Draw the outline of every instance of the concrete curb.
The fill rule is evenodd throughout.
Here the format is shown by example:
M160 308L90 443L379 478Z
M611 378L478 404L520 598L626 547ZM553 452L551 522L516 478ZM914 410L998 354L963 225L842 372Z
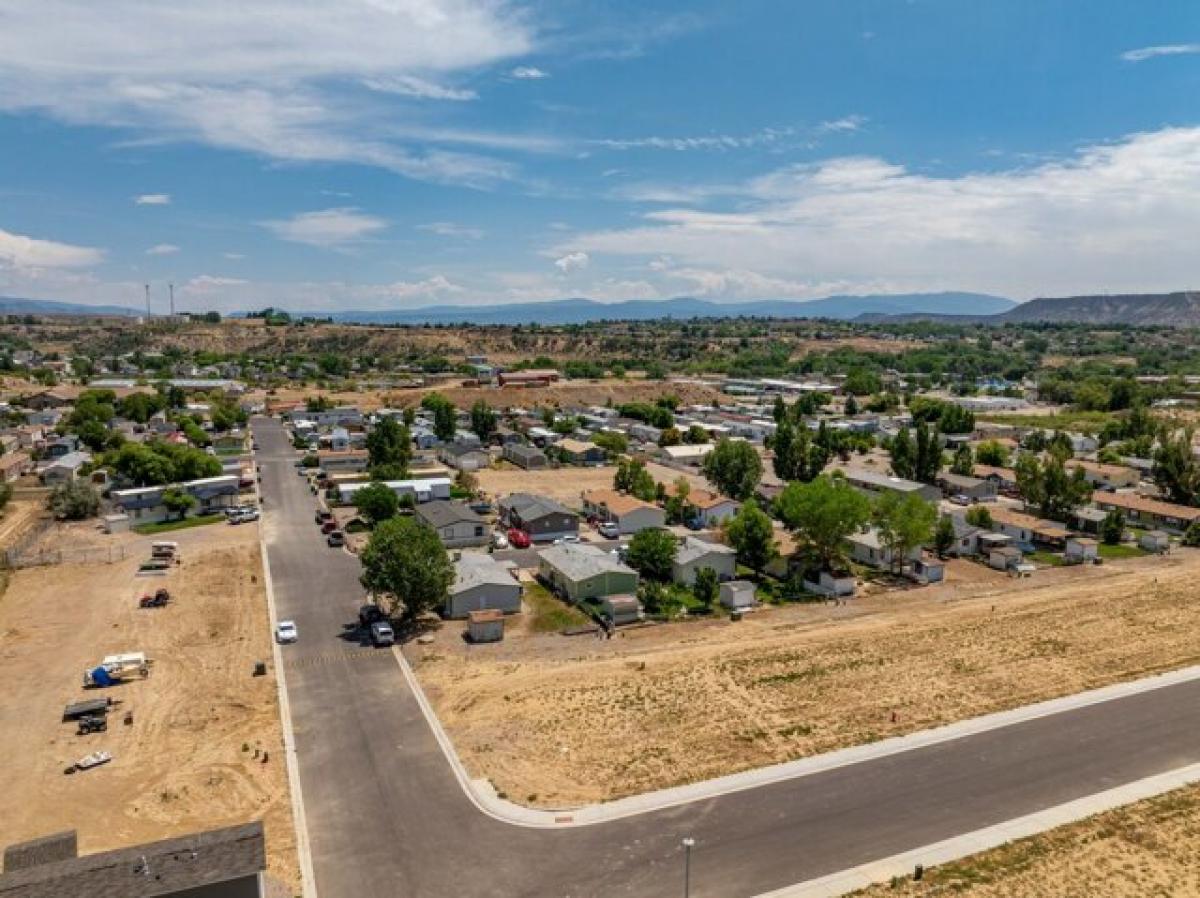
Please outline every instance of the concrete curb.
M404 676L446 758L468 799L483 813L501 822L532 828L560 828L608 822L790 780L967 737L1017 724L1200 679L1200 665L1050 700L881 741L695 783L637 795L607 803L552 810L528 808L499 797L488 780L471 779L399 646L392 649Z
M301 787L295 742L281 649L273 634L277 617L269 559L263 532L263 515L259 515L258 530L261 558L269 617L272 633L271 639L286 764L288 776L298 859L301 869L302 893L305 898L317 898L317 893ZM260 499L259 507L261 508L261 492L256 484L256 494Z
M1200 781L1200 763L1143 779L989 827L856 867L760 895L755 898L834 898L893 878L910 876L917 864L932 867L956 860L1148 798Z

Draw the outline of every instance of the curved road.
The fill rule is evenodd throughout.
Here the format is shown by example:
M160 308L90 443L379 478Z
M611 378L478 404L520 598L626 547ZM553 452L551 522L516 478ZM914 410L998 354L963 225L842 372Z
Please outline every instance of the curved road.
M362 648L339 637L362 599L356 558L326 546L313 521L314 499L293 467L296 457L278 420L254 419L265 498L264 530L279 618L296 620L301 640L283 652L317 891L320 898L473 898L477 896L680 896L684 890L680 838L693 836L691 894L700 898L751 896L869 862L1200 761L1200 681L1171 686L903 753L615 822L558 831L511 826L481 814L464 795L390 653Z

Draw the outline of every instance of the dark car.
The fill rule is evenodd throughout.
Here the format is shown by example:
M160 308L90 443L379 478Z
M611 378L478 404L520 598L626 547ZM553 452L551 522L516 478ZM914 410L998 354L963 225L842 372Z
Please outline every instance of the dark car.
M339 530L334 530L328 533L327 538L327 544L331 547L341 547L345 545L345 536L343 532Z
M358 614L358 618L360 626L367 627L376 622L386 620L386 616L383 611L378 605L371 603L361 605Z

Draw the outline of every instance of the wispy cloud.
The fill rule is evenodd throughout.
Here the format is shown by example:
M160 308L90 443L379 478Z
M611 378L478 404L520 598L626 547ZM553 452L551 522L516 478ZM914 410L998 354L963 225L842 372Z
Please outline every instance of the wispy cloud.
M6 269L16 270L67 269L83 268L98 264L104 259L104 252L96 248L80 246L18 234L0 229L0 274Z
M868 121L867 117L855 113L838 119L821 122L815 129L819 134L844 133L851 133L860 131Z
M155 193L153 194L144 194L134 197L134 203L137 205L169 205L172 200L171 194L161 193Z
M404 135L400 124L428 124L429 109L416 109L418 100L471 100L473 92L453 85L455 78L535 51L535 31L517 4L490 0L326 0L319 4L274 0L239 5L225 0L197 0L183 4L112 0L100 5L80 0L0 1L0 112L36 112L70 124L119 128L143 142L188 141L290 161L348 162L384 168L416 179L482 185L513 176L512 165L485 155L454 152L435 142Z
M701 150L713 150L718 151L750 148L773 144L795 136L799 132L795 127L780 128L765 128L749 134L739 135L723 134L673 137L665 136L651 136L631 138L612 138L591 140L591 145L617 150L652 149L676 151Z
M236 252L226 252L221 255L226 259L235 261L242 260L246 258L245 254Z
M363 81L364 86L376 91L425 99L460 101L468 101L477 99L478 95L474 90L450 88L412 75L398 75L400 76L370 78Z
M509 71L509 77L519 80L541 80L549 77L549 73L542 69L532 66L517 66Z
M638 226L576 234L546 249L555 258L584 252L597 264L634 264L670 257L674 275L716 295L823 295L831 284L885 284L896 291L971 289L1023 297L1099 291L1181 290L1197 281L1193 235L1200 230L1200 130L1199 126L1135 134L1116 142L1085 147L1072 157L1000 170L936 178L875 157L846 157L787 167L740 184L736 193L712 196L717 208L666 208L647 213Z
M451 238L460 238L476 240L485 236L485 232L481 229L462 225L451 222L441 221L418 225L417 229L435 234L439 236Z
M144 251L146 255L157 256L162 256L175 254L180 251L180 246L167 243L161 243L150 247Z
M262 225L282 240L320 247L340 247L357 242L386 228L388 223L384 219L364 213L352 206L300 213L288 219L263 221Z
M1128 62L1140 62L1157 57L1196 54L1200 54L1200 43L1151 46L1129 50L1120 55L1121 59Z

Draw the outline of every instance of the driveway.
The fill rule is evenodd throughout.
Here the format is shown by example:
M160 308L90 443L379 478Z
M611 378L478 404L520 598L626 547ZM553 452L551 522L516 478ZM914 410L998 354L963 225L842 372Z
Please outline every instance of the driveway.
M751 896L948 838L1200 760L1200 681L1171 686L920 749L609 823L558 831L514 827L482 814L464 795L390 652L370 650L342 637L362 598L356 558L326 546L313 521L314 499L291 468L295 457L277 420L254 420L266 500L264 530L279 616L297 621L301 640L283 651L318 895L322 898L474 898L478 896L679 896L683 890L680 839L693 836L692 896Z

